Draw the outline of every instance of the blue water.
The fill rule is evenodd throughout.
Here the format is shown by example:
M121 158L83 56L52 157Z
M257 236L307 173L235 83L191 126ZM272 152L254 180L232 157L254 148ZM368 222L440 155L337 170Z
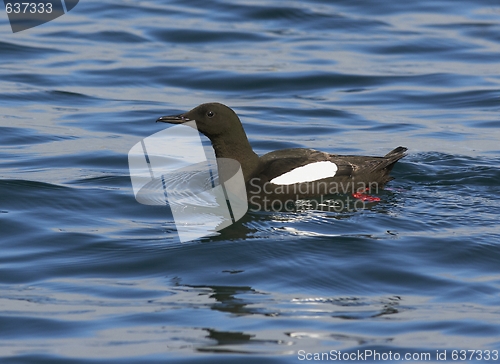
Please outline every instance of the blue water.
M5 12L0 17L0 361L4 363L227 363L308 362L299 353L375 351L381 354L432 354L431 361L444 351L452 362L452 350L457 350L500 350L500 6L498 1L299 1L107 1L82 0L70 13L41 26L13 34ZM133 196L126 154L141 139L168 127L155 121L159 116L180 113L208 100L228 104L240 115L255 151L260 154L286 147L309 147L333 153L382 155L400 144L409 148L409 155L394 167L394 181L379 196L383 200L361 211L252 212L220 234L180 245L171 213L165 207L140 205ZM471 361L483 362L476 353Z

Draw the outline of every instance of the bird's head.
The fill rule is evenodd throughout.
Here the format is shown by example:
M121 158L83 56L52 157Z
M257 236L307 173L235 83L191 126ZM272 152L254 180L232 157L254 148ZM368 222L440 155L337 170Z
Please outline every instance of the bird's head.
M157 122L163 122L173 124L182 124L191 121L196 121L197 130L212 140L226 134L230 135L239 130L242 129L241 123L235 112L230 108L220 103L206 103L200 105L189 111L180 115L164 116L157 119Z

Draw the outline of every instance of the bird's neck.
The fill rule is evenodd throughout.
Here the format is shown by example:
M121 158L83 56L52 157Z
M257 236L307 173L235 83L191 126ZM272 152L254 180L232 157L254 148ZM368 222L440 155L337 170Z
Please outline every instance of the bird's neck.
M239 162L241 166L245 181L248 181L252 177L259 167L259 157L253 150L244 131L243 133L238 135L231 135L231 138L224 138L223 136L217 137L212 140L212 145L215 151L216 158L228 158L233 159Z

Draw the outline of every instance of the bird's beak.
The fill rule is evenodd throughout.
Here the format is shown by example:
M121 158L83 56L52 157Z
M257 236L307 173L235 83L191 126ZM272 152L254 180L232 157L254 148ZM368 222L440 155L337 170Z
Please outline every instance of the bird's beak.
M156 122L163 122L173 124L181 124L189 121L191 120L183 115L185 114L179 114L181 115L163 116L161 117L156 120Z

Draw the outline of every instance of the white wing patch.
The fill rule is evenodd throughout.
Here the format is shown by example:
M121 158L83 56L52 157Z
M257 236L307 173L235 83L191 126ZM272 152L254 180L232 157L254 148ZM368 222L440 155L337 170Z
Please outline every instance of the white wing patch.
M273 179L270 182L274 184L281 185L289 185L299 183L310 182L318 180L335 176L338 169L337 165L335 163L328 161L321 161L312 163L296 168Z

